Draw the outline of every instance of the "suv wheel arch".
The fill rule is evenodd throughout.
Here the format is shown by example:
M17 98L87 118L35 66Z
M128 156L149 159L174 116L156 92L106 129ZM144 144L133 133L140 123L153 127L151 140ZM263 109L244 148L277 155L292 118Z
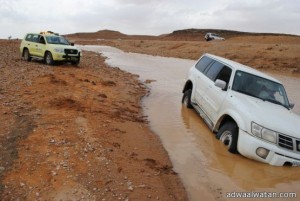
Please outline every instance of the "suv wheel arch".
M193 88L193 84L189 79L185 84L184 88L182 92L183 92L182 102L186 107L191 109L192 108L193 108L191 101L192 92Z
M193 85L192 81L188 80L185 84L182 92L184 93L186 91L190 89L192 90L193 89Z

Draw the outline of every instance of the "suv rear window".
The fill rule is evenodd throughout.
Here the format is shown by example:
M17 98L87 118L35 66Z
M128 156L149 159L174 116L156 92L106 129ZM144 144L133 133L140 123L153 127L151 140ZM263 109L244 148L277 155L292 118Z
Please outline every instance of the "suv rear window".
M33 35L31 34L29 34L27 35L25 40L28 41L32 41Z
M207 77L211 79L213 81L215 81L216 78L219 73L224 66L225 65L219 62L214 62L216 63L213 63L206 73L205 73Z
M195 66L197 70L198 69L200 72L204 72L204 71L209 64L213 61L211 58L204 56L204 58L203 56Z

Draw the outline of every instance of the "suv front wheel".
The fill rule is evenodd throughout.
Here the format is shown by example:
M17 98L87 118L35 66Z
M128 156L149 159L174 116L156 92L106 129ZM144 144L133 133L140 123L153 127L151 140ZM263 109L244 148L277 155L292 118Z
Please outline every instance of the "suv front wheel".
M237 125L233 122L227 122L222 126L218 132L216 137L221 141L228 147L228 151L232 153L238 153L237 147L238 137L238 129Z
M80 61L80 57L79 56L78 60L74 61L71 61L71 64L75 66L79 65Z
M54 62L53 59L51 52L46 52L45 57L45 63L48 65L53 65Z
M32 58L31 57L28 49L26 47L23 51L23 56L26 61L31 61Z

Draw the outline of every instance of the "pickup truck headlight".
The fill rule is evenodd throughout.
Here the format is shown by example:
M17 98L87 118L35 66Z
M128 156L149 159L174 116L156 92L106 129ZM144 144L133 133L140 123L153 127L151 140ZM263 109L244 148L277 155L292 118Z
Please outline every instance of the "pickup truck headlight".
M54 51L60 53L64 53L64 49L62 48L54 48Z
M252 134L258 137L273 143L277 143L277 134L276 132L259 125L253 122L252 123L251 128L252 130Z

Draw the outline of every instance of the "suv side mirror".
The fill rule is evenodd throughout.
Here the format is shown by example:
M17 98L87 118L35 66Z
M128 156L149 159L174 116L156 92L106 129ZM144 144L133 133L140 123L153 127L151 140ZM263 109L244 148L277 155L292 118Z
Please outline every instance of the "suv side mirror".
M71 46L74 46L74 43L71 43Z
M293 109L295 105L294 103L290 103L289 106L290 109Z
M214 85L217 87L221 88L223 90L227 89L226 88L227 83L225 81L218 79L216 80Z

